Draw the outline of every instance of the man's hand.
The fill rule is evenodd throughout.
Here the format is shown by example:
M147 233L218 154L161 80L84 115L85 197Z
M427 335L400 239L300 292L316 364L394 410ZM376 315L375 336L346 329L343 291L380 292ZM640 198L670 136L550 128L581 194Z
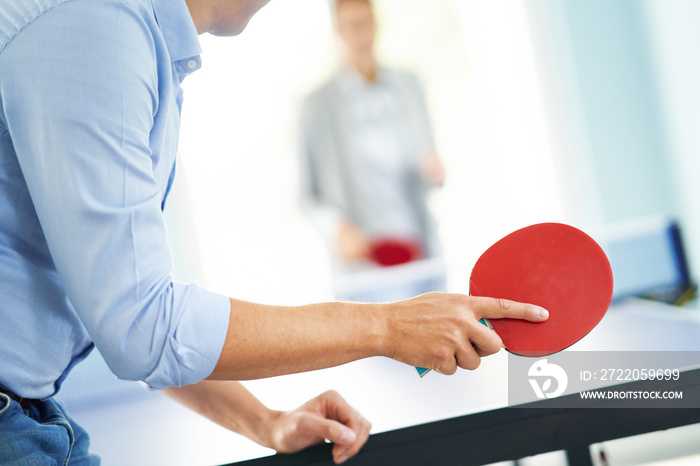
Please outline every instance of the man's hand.
M334 461L339 464L356 454L367 440L371 426L369 422L354 409L335 391L328 391L292 411L280 412L272 418L270 425L270 446L280 453L289 453L301 450L311 445L328 440L335 444L332 451Z
M352 407L335 391L328 391L316 397L294 410L285 412L271 410L265 406L256 398L239 382L225 381L205 381L177 388L172 386L164 390L165 394L224 427L241 434L262 445L272 448L281 453L292 453L327 439L335 444L332 451L335 463L340 463L355 455L365 443L369 435L370 423Z
M508 300L441 293L428 293L412 299L391 304L388 310L388 338L384 345L387 356L410 365L432 369L440 373L450 375L456 372L457 367L474 370L479 366L482 357L495 353L503 346L500 337L493 331L479 322L482 317L491 319L506 318L523 319L540 323L548 318L547 311L537 306L513 302Z

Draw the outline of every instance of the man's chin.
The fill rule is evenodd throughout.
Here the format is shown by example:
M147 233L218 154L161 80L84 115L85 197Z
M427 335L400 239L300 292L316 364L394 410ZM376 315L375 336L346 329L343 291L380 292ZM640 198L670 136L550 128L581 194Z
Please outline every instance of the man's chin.
M229 24L220 26L209 31L209 33L215 36L220 36L225 37L236 36L240 34L244 31L247 26L249 21L247 21L243 24Z
M213 28L208 31L213 35L218 36L237 36L243 32L254 15L263 7L269 3L269 0L239 0L238 9L231 11L222 11L229 19L236 18L232 21L223 20Z

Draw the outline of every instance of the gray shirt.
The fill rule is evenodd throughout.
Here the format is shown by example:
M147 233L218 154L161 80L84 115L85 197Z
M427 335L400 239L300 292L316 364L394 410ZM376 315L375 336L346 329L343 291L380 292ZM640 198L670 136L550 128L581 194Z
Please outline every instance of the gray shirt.
M407 120L401 109L401 97L394 86L380 74L375 82L369 82L354 71L346 70L339 74L339 85L343 102L347 109L348 132L353 136L350 142L353 153L352 159L348 161L359 176L359 180L354 186L358 203L365 207L357 211L357 225L370 237L384 236L422 239L420 219L411 201L410 184L411 173L416 170L416 157L411 153L415 150L406 136L410 130Z
M353 70L343 69L306 98L303 104L301 122L301 162L302 192L306 207L318 218L323 218L326 225L322 230L332 241L335 230L327 225L343 217L355 223L368 235L413 238L423 243L427 257L434 254L433 230L426 206L427 183L423 180L419 168L423 157L435 146L421 86L414 75L396 70L381 69L375 81L370 83Z

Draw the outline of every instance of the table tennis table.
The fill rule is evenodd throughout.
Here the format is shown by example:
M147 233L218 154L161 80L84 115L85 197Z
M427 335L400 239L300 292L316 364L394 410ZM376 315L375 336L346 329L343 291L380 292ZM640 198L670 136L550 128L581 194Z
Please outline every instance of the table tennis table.
M372 435L357 457L348 464L377 465L422 465L433 464L463 466L489 464L564 449L570 466L593 466L589 446L595 443L692 424L700 423L700 410L680 407L659 409L653 408L624 408L625 400L582 400L578 394L566 395L568 408L557 407L549 408L553 400L537 401L538 406L507 407ZM683 390L683 406L690 404L700 407L700 369L684 372L679 380L661 384L654 381L637 381L617 386L632 391ZM333 465L330 444L323 444L292 455L278 455L236 463L241 466L290 466L311 465L316 466Z

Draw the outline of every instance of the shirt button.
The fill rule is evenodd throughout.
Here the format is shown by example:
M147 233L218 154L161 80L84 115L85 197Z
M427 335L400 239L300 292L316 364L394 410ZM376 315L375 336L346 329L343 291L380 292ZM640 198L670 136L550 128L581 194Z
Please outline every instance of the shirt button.
M195 60L189 60L187 63L187 67L190 69L195 69L197 66L197 61Z

